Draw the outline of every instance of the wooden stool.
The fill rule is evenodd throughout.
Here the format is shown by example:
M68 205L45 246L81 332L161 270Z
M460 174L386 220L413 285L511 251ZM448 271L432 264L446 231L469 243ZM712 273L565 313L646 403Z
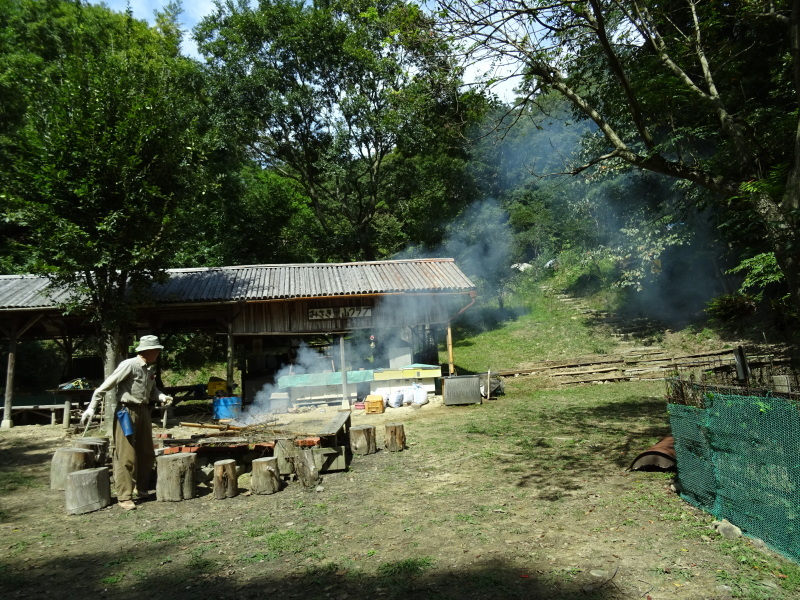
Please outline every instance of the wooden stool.
M405 443L406 441L403 424L399 423L387 423L385 426L385 448L391 452L402 451L405 447Z
M234 497L238 494L238 478L236 468L236 461L233 459L218 460L214 464L214 475L213 486L215 499L222 499Z
M377 452L375 426L373 425L357 425L350 428L350 446L353 454L360 455L367 455Z
M281 489L281 480L278 471L278 459L275 457L265 457L256 459L252 461L252 492L255 494L271 494L277 492Z
M110 474L107 466L74 471L68 474L66 483L65 498L65 505L67 514L74 515L87 513L107 507L111 504L111 497Z
M195 471L196 454L192 453L177 453L157 457L157 469L156 500L164 502L175 502L194 498L196 490Z
M74 447L89 449L94 452L95 465L99 467L105 465L108 459L109 440L106 438L77 438L72 441Z
M95 468L94 454L93 450L82 448L60 448L55 453L51 465L51 490L65 490L67 481L67 476L74 471Z

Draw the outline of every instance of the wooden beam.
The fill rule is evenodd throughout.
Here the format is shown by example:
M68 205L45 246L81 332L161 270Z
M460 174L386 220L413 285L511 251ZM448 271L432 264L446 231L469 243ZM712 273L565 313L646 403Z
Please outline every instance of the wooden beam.
M451 376L455 374L454 361L453 350L452 327L451 322L448 322L447 327L447 333L446 342L448 355L449 369L449 375Z
M347 372L345 352L344 333L340 337L340 369L342 376L342 399L341 408L345 409L349 409L350 407L347 384Z

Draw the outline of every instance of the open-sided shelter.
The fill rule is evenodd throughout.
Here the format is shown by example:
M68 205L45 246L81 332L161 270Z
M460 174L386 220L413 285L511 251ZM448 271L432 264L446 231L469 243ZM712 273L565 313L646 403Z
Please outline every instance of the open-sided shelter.
M233 381L236 345L240 343L245 357L263 355L264 341L280 336L286 339L314 336L338 336L343 350L343 337L357 330L402 332L393 338L408 342L412 359L415 347L430 342L432 329L446 327L451 369L453 361L449 322L475 302L475 286L450 258L436 258L330 264L326 263L240 266L168 270L166 283L153 285L149 298L137 305L136 334L153 333L163 336L178 332L205 331L227 336L228 344L227 381ZM77 312L65 313L61 306L68 299L64 290L54 289L45 277L0 275L0 332L7 341L9 353L3 424L9 427L16 347L19 339L60 339L68 352L76 339L95 333L94 326ZM245 372L254 376L252 383L257 386L257 371L245 367Z

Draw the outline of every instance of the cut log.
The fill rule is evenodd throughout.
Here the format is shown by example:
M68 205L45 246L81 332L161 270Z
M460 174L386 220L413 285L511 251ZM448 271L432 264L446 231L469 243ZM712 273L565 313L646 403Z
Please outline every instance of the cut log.
M214 478L213 482L214 494L215 499L222 499L234 497L238 494L238 478L236 468L236 461L233 459L225 459L214 462Z
M111 496L110 475L108 467L99 467L70 472L67 477L65 493L65 506L67 514L74 515L87 513L107 507L111 504Z
M94 457L94 451L83 448L60 448L55 453L51 465L51 489L56 490L65 490L67 481L67 476L72 472L96 467L95 466Z
M293 439L289 438L280 438L275 440L274 456L277 458L278 471L279 475L289 475L295 472L294 464L288 459L297 453L297 449L294 445Z
M271 494L280 491L281 487L281 481L278 470L278 459L274 457L257 458L252 461L252 472L251 476L252 490L253 494Z
M88 449L93 451L94 455L95 466L99 467L106 464L108 457L109 440L105 438L77 438L72 441L74 447Z
M405 447L405 443L406 441L403 424L399 423L387 423L385 426L385 448L391 452L402 451Z
M320 480L319 470L316 465L314 455L311 449L303 449L286 459L292 463L298 479L305 488L309 488L316 487Z
M360 455L367 455L377 452L375 429L375 425L359 425L351 427L350 432L350 446L353 454Z
M164 502L175 502L194 498L196 491L196 481L195 472L196 454L187 452L158 456L157 462L156 500Z

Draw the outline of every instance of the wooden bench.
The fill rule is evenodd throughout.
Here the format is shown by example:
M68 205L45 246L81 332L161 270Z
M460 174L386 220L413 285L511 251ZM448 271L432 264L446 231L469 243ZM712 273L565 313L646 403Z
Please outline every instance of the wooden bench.
M57 422L57 413L61 410L61 421L64 427L69 427L70 423L70 413L73 406L71 402L65 401L64 403L58 404L44 404L17 406L12 406L11 409L12 418L15 413L24 413L26 412L46 417L50 416L50 424L54 426ZM0 409L3 413L3 419L5 419L5 407L0 406Z
M316 434L322 438L326 437L331 438L334 445L349 445L349 433L351 425L351 411L348 409L338 411L336 415Z

